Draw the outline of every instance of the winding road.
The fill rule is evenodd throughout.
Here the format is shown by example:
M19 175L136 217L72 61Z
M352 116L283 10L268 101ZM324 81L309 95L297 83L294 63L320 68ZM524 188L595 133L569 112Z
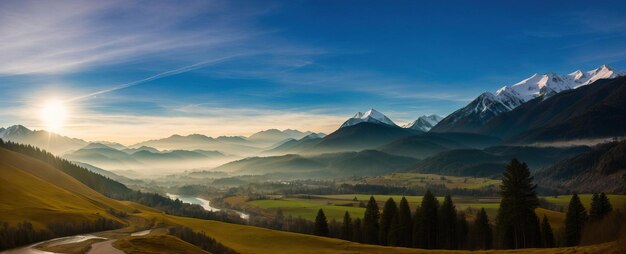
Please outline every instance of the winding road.
M91 245L91 247L87 253L88 254L124 254L124 252L112 246L112 243L118 239L110 239L102 237L97 236L92 234L86 235L79 235L64 237L56 238L36 243L25 247L21 247L13 249L0 252L0 254L58 254L54 252L43 251L35 248L43 244L48 244L48 246L55 246L60 245L77 243L92 239L106 239L106 241L97 242ZM152 230L145 230L136 232L129 234L132 236L143 236L149 234Z

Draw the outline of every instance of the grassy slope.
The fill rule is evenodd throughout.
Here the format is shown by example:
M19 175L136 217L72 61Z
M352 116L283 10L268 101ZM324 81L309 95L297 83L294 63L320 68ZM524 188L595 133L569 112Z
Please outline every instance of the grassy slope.
M0 149L0 164L1 184L0 209L4 220L16 221L26 219L40 223L62 220L71 220L77 218L96 218L98 213L103 216L108 216L105 211L109 206L119 210L130 211L137 209L142 212L133 215L125 222L139 227L151 224L161 227L176 225L184 225L199 231L203 231L223 244L242 253L411 253L450 253L450 251L433 251L365 245L333 239L272 230L255 227L166 215L158 211L130 202L117 201L109 199L93 191L62 172L31 158ZM202 251L175 238L163 235L162 231L147 236L137 237L125 237L114 245L130 253L172 253L176 250L182 250L186 253L202 253ZM594 253L606 253L607 248L614 248L614 243L573 249L557 249L562 253L568 253L572 250ZM545 250L523 250L516 253L536 252ZM129 232L136 229L119 230Z
M113 246L124 251L125 253L130 254L153 253L170 253L191 254L200 253L205 254L210 253L200 249L195 246L170 235L147 235L149 236L135 237L128 237L120 239L113 244Z
M50 222L59 221L75 221L94 220L99 217L103 217L120 221L106 212L108 208L130 212L131 209L117 201L109 199L87 187L70 176L38 160L33 159L27 156L0 148L0 211L3 220L12 224L28 219L39 229Z

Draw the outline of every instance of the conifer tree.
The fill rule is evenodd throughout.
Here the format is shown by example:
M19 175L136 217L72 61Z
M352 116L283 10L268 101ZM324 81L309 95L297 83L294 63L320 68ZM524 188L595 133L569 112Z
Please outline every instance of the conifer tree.
M371 196L366 208L363 220L363 242L370 244L378 244L380 225L379 226L380 212L377 203L373 196Z
M446 195L442 204L439 209L438 220L438 244L439 248L446 249L456 249L457 243L457 231L456 227L457 223L457 218L456 209L454 205L450 195Z
M594 193L592 197L592 200L589 212L589 218L592 220L600 220L602 217L602 207L599 194L598 193Z
M423 241L422 228L422 210L421 206L418 206L412 218L413 225L412 226L412 231L411 236L412 234L411 245L412 247L421 248L423 248L423 244L422 239Z
M399 225L398 232L398 246L409 247L411 246L412 238L412 226L413 226L409 204L406 198L403 197L400 202L398 213L398 227Z
M492 229L488 217L484 208L482 208L478 214L475 221L473 226L472 239L472 249L484 250L492 248Z
M602 209L601 208L602 214L603 217L613 211L613 208L608 198L604 192L603 191L600 195L600 202Z
M389 230L387 238L387 245L392 246L400 246L399 244L401 236L399 235L400 231L399 216L397 212L393 217L392 220Z
M539 221L534 211L539 206L539 202L535 191L536 187L527 165L514 158L507 166L503 174L500 195L502 197L496 220L496 227L499 247L516 249L520 248L541 247L541 242Z
M554 239L554 235L550 224L546 215L544 213L544 217L542 223L542 230L543 246L546 248L551 248L555 247Z
M319 209L317 215L315 219L314 228L314 235L321 236L327 236L329 235L329 231L328 222L324 213L322 209Z
M353 235L353 226L352 221L350 215L348 211L346 211L343 218L343 221L341 229L340 238L345 240L352 241Z
M352 240L356 242L362 243L363 241L362 221L360 218L356 218L353 223L353 233Z
M418 224L417 231L413 231L416 235L416 246L420 248L429 249L433 249L437 248L438 214L438 209L439 205L437 200L431 192L427 191L422 200L419 213L419 218L416 218L416 223Z
M388 239L389 233L393 218L397 216L397 211L398 209L395 202L393 198L389 198L385 203L383 210L380 221L379 244L384 245L388 245Z
M579 244L581 239L582 230L584 225L588 218L586 211L579 198L577 194L574 194L571 199L568 208L566 215L565 228L565 244L568 246L575 246Z
M457 219L456 232L457 234L456 239L457 243L456 245L456 249L467 249L468 237L469 231L469 227L468 222L464 213L460 212L458 213L457 214Z

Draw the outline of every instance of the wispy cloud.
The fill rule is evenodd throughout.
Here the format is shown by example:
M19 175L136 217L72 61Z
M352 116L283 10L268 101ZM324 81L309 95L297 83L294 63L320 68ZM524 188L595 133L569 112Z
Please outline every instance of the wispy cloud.
M230 56L224 57L202 61L191 65L185 66L171 70L165 71L149 77L134 81L114 86L113 87L72 98L66 101L71 102L107 93L130 87L138 85L144 83L162 78L195 70L201 68L205 67L208 65L216 64L242 55L234 55Z
M236 44L264 33L246 26L244 21L259 13L254 13L233 9L221 2L209 1L187 1L183 4L172 2L133 2L112 0L114 1L3 1L0 6L0 75L10 75L36 73L64 73L77 71L95 65L100 66L110 64L136 61L138 59L166 59L170 61L197 62L204 58L217 58L234 52Z

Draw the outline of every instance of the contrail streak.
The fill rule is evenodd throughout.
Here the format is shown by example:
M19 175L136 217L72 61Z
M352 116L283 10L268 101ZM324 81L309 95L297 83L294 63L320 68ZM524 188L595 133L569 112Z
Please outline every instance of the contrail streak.
M241 55L234 55L232 56L223 57L215 59L207 60L190 65L160 73L143 79L127 83L121 84L111 88L94 92L89 94L83 95L66 100L64 102L70 102L80 100L94 96L107 93L126 88L134 86L147 82L170 76L190 71L201 68L208 65L215 64L240 56Z

